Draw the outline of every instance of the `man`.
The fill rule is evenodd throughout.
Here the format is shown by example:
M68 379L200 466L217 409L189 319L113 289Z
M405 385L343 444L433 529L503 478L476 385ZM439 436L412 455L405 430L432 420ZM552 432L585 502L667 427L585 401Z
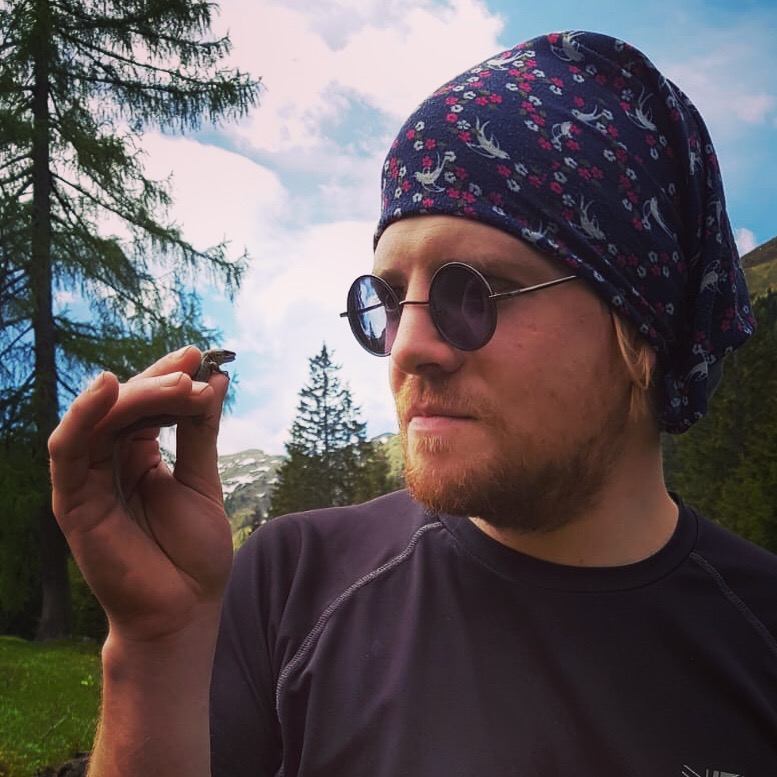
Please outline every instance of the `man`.
M78 560L110 617L110 634L104 649L104 701L92 775L208 774L210 709L213 775L768 775L777 769L777 559L702 519L665 490L658 434L685 430L704 414L724 355L742 343L754 328L710 139L694 107L640 52L617 40L591 33L564 33L531 40L460 75L425 101L402 128L386 159L373 273L353 282L345 313L359 342L375 355L389 355L410 489L363 505L284 517L257 532L238 555L220 611L231 558L213 447L226 379L191 382L199 354L192 348L167 357L124 386L106 374L73 404L51 441L55 510ZM203 423L180 423L175 474L161 467L154 429L137 433L123 447L121 482L132 521L116 493L113 449L121 430L145 415L202 415Z

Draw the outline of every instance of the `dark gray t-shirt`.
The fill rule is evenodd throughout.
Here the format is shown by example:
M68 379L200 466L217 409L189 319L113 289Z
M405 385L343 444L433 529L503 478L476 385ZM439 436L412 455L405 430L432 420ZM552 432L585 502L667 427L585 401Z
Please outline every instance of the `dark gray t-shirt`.
M775 777L777 764L777 558L741 540L681 505L678 528L669 543L652 558L621 568L576 568L543 562L513 551L490 539L467 519L429 515L403 491L363 505L276 518L256 532L238 554L225 605L212 686L213 777L509 777L628 777L708 777L712 774Z

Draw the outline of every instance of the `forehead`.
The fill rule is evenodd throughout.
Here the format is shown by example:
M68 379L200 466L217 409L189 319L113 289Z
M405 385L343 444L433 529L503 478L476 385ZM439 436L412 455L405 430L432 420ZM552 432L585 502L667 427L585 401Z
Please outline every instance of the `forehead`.
M382 235L375 249L373 272L379 276L398 275L406 276L419 270L431 273L441 265L450 261L466 262L484 272L513 271L540 279L556 277L560 268L557 262L544 256L526 243L501 230L467 218L441 215L423 215L402 219L389 225Z

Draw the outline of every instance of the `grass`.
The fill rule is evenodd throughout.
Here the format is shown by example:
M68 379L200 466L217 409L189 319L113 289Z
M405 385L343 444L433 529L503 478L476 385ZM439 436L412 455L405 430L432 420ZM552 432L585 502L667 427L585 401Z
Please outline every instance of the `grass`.
M61 764L79 750L90 750L94 736L100 695L100 651L97 645L68 642L41 644L24 641L16 637L0 636L0 777L31 777L40 769Z

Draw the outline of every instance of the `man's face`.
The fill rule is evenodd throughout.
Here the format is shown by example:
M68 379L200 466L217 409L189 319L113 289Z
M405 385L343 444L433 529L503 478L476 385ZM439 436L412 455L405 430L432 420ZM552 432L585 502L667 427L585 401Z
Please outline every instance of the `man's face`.
M628 419L630 384L616 344L609 312L583 282L575 281L497 303L497 327L493 337L481 350L466 352L452 347L438 336L426 306L405 306L390 359L390 380L396 402L405 458L407 484L415 498L437 511L479 517L495 526L543 532L561 526L595 503L621 453ZM406 300L427 300L431 277L442 264L456 260L474 266L486 276L495 293L537 284L568 274L524 243L498 230L466 219L443 216L423 216L396 221L383 234L376 249L374 270Z

